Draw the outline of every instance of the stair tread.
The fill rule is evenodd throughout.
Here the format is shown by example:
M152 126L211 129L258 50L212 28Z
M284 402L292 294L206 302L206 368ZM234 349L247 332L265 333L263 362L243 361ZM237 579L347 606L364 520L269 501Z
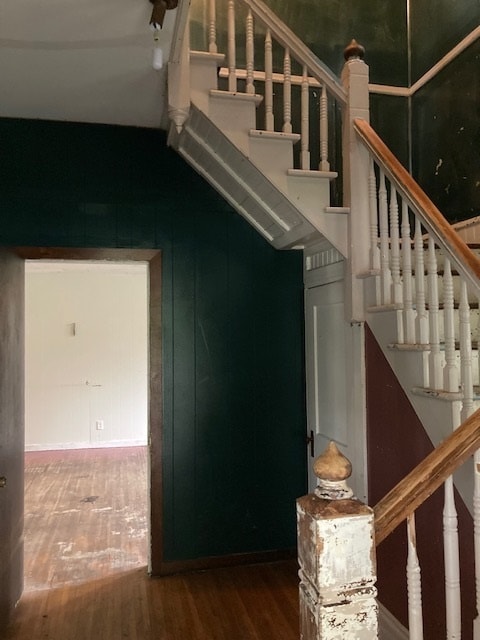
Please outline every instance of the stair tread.
M271 131L252 129L249 132L250 137L262 138L267 139L274 139L289 140L295 142L299 141L301 137L301 134L292 133L288 133L275 131Z
M210 96L217 98L228 100L228 99L240 101L253 102L258 105L263 99L263 96L259 94L250 94L239 92L234 92L215 89L209 89Z
M323 178L334 179L338 176L338 172L315 170L292 169L288 169L287 174L290 176L304 178Z

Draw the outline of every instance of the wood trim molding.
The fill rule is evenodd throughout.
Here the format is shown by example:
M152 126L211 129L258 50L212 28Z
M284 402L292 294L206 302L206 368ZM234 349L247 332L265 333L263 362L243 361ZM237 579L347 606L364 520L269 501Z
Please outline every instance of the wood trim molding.
M226 556L207 557L195 559L163 562L160 567L160 571L151 577L157 577L187 572L250 564L282 561L291 559L297 557L296 549L289 549L285 550L279 550L238 554L234 554Z
M101 261L138 261L147 262L149 266L149 390L148 396L150 476L150 554L149 571L153 574L160 574L163 552L163 505L162 438L163 434L162 375L162 261L161 251L157 249L44 247L23 247L12 248L14 252L25 260L78 260Z
M375 537L377 546L402 522L411 514L460 466L480 447L480 408L439 445L383 498L374 506L375 526Z

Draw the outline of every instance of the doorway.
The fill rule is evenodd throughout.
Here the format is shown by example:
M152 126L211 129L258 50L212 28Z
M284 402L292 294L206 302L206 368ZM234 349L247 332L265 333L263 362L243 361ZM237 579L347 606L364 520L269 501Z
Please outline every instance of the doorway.
M156 250L32 248L16 248L16 254L27 260L98 261L114 263L129 262L145 262L148 275L148 364L147 368L148 386L147 428L148 454L147 466L148 472L148 488L149 534L147 538L150 545L148 549L148 572L154 575L159 573L162 557L162 540L161 449L161 394L162 390L161 365L161 252ZM96 431L106 431L106 424L101 424L102 417L92 412L88 430L95 437L99 437ZM75 319L64 327L71 337L82 327L75 327ZM101 384L92 379L92 385L85 383L86 393L93 392L89 399L94 400L95 389L94 384ZM97 421L105 428L97 429ZM89 407L95 406L95 402L89 402ZM93 496L84 496L89 499Z

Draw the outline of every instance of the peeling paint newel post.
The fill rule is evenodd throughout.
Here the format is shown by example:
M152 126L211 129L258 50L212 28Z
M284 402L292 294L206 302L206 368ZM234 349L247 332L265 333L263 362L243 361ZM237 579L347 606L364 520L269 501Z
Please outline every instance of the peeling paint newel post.
M327 449L314 463L314 471L319 481L315 492L297 499L297 521L299 573L300 621L300 640L377 640L376 570L373 510L355 498L346 482L351 473L351 464L339 451L332 441Z

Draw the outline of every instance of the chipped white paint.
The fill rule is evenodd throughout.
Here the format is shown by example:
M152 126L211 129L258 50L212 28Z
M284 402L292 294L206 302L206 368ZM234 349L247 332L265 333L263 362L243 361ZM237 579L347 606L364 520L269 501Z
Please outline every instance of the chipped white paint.
M321 484L321 493L316 491L297 500L297 520L299 575L300 618L301 640L373 640L378 638L376 591L376 564L375 557L373 511L355 498L334 499L342 494L346 479L351 473L351 465L331 442L325 453L315 461L314 470Z

